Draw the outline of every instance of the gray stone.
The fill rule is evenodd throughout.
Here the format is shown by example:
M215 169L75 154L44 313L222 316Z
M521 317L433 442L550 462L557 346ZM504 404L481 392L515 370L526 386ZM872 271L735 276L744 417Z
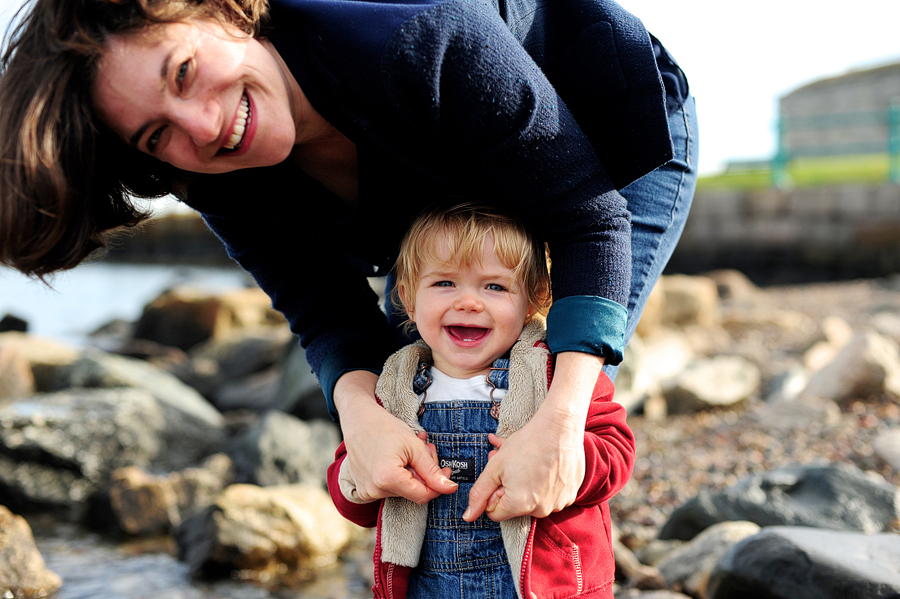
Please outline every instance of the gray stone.
M271 573L270 582L276 582L281 575L294 575L298 572L311 571L334 562L339 554L354 537L356 528L338 514L327 493L319 487L306 485L289 485L263 488L252 485L231 485L220 495L215 505L188 519L179 528L176 535L180 558L186 562L194 573L210 575L225 574L236 569Z
M58 371L57 389L76 388L119 388L123 387L143 389L149 392L161 403L181 413L183 417L199 426L219 428L223 426L224 420L222 416L203 396L171 374L144 361L105 353L97 350L89 350L69 366Z
M266 486L301 483L323 486L327 469L340 442L337 426L330 421L302 421L293 416L276 411L270 411L263 416L257 425L249 429L233 443L229 451L233 460L237 482Z
M37 392L55 391L55 382L57 370L68 366L80 357L80 351L57 341L18 332L0 333L0 346L7 346L11 347L30 364L34 376Z
M842 465L794 465L747 477L719 492L701 491L698 495L675 510L660 532L658 538L689 540L713 524L726 521L750 521L762 526L783 525L802 526L871 533L883 531L900 515L896 488L877 475L865 473L854 467Z
M709 527L688 543L676 549L656 565L666 582L665 588L679 590L699 599L705 599L708 580L716 564L737 541L760 532L760 527L753 522L723 522Z
M759 390L760 382L760 372L756 365L738 356L718 356L705 360L699 360L691 364L662 390L667 403L669 413L687 413L713 407L733 405L747 399Z
M0 504L0 597L44 597L58 590L62 583L58 575L48 569L36 547L31 529L23 518L14 514Z
M795 527L770 527L736 544L719 563L709 579L708 599L871 599L900 597L900 535L887 533L870 535Z
M876 455L886 462L894 471L900 471L900 429L895 429L882 434L877 437L873 444L873 449Z
M306 361L305 350L296 342L291 348L282 365L282 374L276 394L275 408L281 411L292 414L304 420L321 419L332 419L328 412L325 398L317 378Z
M37 395L0 405L0 501L82 508L85 501L105 483L113 469L130 465L168 471L188 467L222 448L224 432L222 427L211 426L168 404L159 401L147 391L135 389L74 389L64 392Z
M867 331L858 334L838 352L834 359L812 375L802 394L840 401L864 398L869 395L887 392L900 396L900 349L895 341L871 331Z
M661 320L663 324L679 326L690 324L697 324L703 326L708 326L718 322L719 297L716 282L707 277L680 275L670 275L662 278L660 283L664 292L664 308Z

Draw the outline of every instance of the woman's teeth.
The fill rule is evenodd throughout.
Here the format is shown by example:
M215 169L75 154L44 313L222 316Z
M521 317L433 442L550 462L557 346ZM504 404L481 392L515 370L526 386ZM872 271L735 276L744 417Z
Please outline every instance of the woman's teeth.
M245 132L251 118L249 100L246 94L241 97L241 103L238 112L238 118L236 119L235 126L229 138L224 146L224 150L235 150L241 143Z

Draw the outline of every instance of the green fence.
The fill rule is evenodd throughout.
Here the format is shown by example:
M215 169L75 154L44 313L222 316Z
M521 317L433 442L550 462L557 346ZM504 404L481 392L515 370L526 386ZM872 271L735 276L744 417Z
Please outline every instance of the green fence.
M777 126L778 148L772 163L772 175L774 184L784 188L789 185L788 166L793 159L803 157L849 156L871 154L887 154L889 163L889 178L895 183L900 183L900 101L895 101L888 109L880 111L854 112L798 117L780 117ZM884 126L886 131L885 139L879 141L851 142L833 144L819 144L787 147L787 134L792 131L862 127L865 126Z

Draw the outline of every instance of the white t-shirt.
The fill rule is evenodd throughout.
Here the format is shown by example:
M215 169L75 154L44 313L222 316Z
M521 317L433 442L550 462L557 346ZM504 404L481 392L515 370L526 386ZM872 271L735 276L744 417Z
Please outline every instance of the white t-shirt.
M459 401L463 400L474 401L491 401L491 394L492 386L488 383L485 374L466 379L460 379L448 376L433 366L430 369L432 382L425 391L425 403L430 403L438 401ZM507 389L495 388L493 394L493 400L499 402L504 398L508 391ZM422 399L422 393L418 397Z

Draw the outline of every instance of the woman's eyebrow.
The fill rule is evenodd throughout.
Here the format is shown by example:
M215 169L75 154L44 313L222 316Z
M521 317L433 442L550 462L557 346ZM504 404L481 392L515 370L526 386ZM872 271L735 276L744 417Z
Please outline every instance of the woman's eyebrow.
M175 51L173 47L165 57L162 63L160 73L160 88L164 90L166 79L167 81L168 66ZM140 140L153 121L151 120L145 123L130 137L129 141L132 146L137 147Z

